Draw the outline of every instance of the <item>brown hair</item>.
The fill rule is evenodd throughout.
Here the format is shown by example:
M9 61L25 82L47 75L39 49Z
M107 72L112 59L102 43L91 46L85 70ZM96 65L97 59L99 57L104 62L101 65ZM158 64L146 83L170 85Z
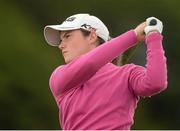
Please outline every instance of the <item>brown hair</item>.
M81 29L81 33L82 32L84 36L89 36L90 32L86 30ZM98 45L100 45L104 43L105 41L101 38L98 36L97 43L98 41Z

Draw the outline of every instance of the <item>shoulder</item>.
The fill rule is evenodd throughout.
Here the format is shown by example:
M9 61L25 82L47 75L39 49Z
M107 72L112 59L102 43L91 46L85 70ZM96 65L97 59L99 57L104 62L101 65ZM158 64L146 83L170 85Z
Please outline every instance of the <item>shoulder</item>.
M57 67L54 69L54 72L58 72L57 71L62 69L65 65L61 65Z
M60 71L61 72L63 69L65 65L60 65L54 69L51 74L50 79L52 79L57 73L58 75Z

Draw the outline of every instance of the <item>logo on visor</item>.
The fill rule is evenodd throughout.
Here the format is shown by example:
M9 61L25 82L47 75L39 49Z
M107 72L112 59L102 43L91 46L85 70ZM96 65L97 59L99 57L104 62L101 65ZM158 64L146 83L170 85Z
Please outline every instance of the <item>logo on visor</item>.
M77 18L75 17L71 17L67 18L64 22L71 22Z
M84 24L80 26L87 29L89 29L92 27L90 25Z

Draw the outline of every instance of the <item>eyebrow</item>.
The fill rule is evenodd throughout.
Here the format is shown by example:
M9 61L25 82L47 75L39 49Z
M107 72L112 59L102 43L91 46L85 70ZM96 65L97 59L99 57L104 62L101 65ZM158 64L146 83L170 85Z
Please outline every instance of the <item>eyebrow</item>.
M62 38L60 35L60 39L64 38L64 36L72 32L73 31L66 31L62 36Z

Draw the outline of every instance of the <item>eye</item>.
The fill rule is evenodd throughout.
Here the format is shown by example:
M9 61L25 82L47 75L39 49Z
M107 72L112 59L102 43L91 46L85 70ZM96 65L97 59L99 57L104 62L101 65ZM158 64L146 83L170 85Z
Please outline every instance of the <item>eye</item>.
M68 34L66 35L65 36L66 39L70 37L72 35Z
M59 42L59 46L61 44L62 40L60 38Z

